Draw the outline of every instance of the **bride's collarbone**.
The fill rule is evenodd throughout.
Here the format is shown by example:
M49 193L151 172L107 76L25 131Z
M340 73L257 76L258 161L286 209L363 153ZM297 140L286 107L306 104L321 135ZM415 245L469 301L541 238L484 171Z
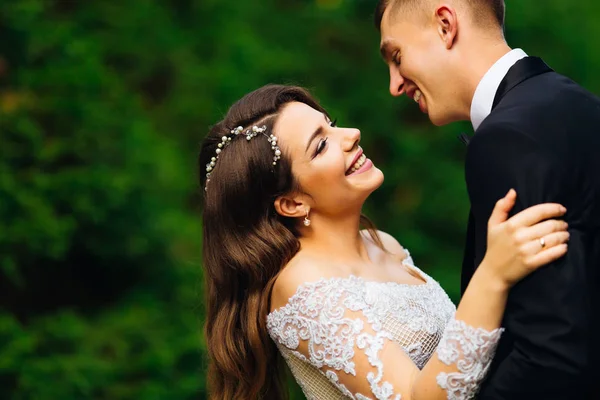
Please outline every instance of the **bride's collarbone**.
M307 282L324 278L346 278L352 276L358 277L366 281L383 282L390 282L405 285L416 285L426 283L426 279L416 271L412 271L404 262L406 258L401 256L397 256L390 254L373 253L369 252L370 261L357 260L352 262L339 260L322 256L321 257L310 254L298 255L284 268L288 274L293 275L302 280Z
M396 254L388 251L384 251L374 244L367 241L367 250L372 263L369 265L363 265L359 273L355 274L366 280L382 282L392 282L400 284L405 284L414 285L423 284L427 282L425 278L418 272L405 263L409 255L403 250L403 254Z
M381 265L378 265L376 269L366 270L359 274L354 274L368 281L385 282L390 282L405 285L414 285L425 284L426 282L425 278L421 276L417 271L412 271L405 265L401 262L389 262Z

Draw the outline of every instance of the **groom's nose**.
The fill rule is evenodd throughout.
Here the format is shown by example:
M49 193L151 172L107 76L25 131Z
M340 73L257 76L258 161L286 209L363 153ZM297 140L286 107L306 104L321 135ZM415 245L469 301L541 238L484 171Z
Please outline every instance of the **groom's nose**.
M405 84L404 86L405 81L404 77L400 74L397 68L390 67L390 92L392 96L396 97L402 95L405 91Z

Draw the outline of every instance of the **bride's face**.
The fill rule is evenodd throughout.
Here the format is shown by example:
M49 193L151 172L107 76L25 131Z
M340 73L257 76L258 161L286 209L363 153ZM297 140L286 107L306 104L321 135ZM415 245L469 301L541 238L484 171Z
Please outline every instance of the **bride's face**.
M383 183L383 173L367 158L359 144L361 134L358 129L337 127L322 113L303 103L293 102L285 106L278 119L274 129L279 137L279 145L292 161L292 172L298 181L303 192L310 196L312 205L310 210L327 214L334 214L360 208L369 194Z

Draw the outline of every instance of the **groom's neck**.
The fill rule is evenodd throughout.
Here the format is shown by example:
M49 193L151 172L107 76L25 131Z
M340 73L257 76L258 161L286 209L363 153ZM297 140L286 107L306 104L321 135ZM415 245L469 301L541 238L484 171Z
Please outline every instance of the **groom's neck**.
M476 40L468 46L464 55L465 75L462 80L467 84L463 86L466 90L465 97L467 103L467 110L470 110L471 103L476 89L483 77L498 60L512 50L503 39L486 39L482 38Z
M476 86L483 77L496 62L505 55L512 50L505 41L495 40L497 41L481 41L475 45L469 55L470 62L469 63L472 67L475 85Z

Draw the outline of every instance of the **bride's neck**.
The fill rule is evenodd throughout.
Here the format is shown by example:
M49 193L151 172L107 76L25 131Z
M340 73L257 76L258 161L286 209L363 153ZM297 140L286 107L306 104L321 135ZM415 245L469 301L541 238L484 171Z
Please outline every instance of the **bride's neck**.
M307 227L302 227L302 237L300 238L301 248L316 254L322 255L334 261L353 263L358 262L370 262L365 244L360 235L360 214L340 218L339 216L334 217L318 216L311 218L311 224Z

